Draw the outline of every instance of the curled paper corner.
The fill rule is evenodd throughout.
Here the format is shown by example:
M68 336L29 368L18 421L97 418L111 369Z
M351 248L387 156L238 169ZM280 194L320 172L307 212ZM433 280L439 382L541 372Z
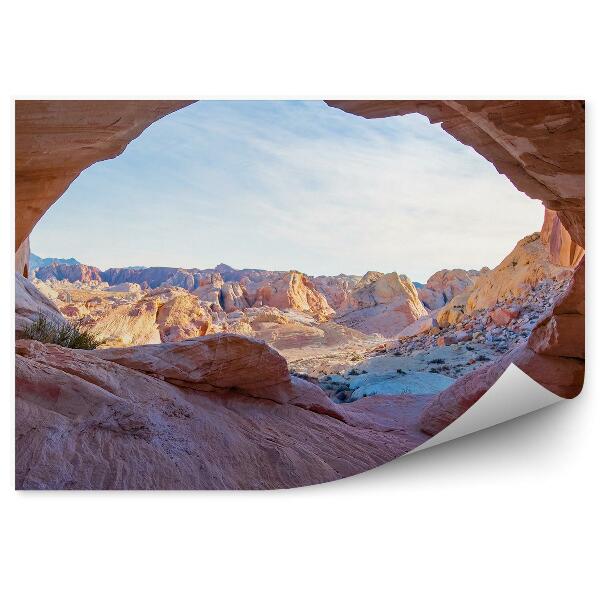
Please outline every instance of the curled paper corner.
M564 399L548 390L531 378L515 365L511 363L507 369L490 389L472 406L462 415L440 432L407 454L414 453L470 434L516 418L525 414L544 408Z

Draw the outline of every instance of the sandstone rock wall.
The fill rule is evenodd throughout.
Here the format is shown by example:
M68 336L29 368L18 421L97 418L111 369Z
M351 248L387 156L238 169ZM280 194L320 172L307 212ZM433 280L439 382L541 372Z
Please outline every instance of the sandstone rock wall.
M547 247L551 262L556 265L567 267L574 267L578 265L584 253L583 248L574 242L566 229L560 220L558 214L554 211L546 209L541 234L542 243Z
M455 297L474 285L481 271L458 269L443 269L433 274L427 281L426 285L418 289L418 295L425 307L432 311L443 307ZM484 268L484 273L488 270Z

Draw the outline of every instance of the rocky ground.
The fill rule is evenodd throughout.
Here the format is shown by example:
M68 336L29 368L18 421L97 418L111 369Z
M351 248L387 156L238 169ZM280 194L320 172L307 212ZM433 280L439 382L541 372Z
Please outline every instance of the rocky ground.
M537 322L552 306L557 296L566 289L569 280L542 280L522 297L498 302L488 309L482 309L463 316L462 320L442 328L432 319L433 326L427 331L381 344L367 351L363 359L355 360L352 367L336 374L323 373L313 379L337 402L353 401L361 397L379 394L428 393L439 391L451 385L457 379L489 362L496 360L526 340Z

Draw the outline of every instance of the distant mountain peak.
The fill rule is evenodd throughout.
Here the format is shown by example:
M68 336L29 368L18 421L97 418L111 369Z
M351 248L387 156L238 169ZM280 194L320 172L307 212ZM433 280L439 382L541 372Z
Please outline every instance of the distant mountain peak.
M221 273L226 272L236 271L236 269L224 263L219 263L219 264L215 266L214 270Z
M48 266L52 264L56 264L75 265L82 264L78 260L72 257L70 258L57 258L51 257L47 258L43 258L33 253L30 253L30 259L29 263L30 267L30 271L32 272L38 268Z

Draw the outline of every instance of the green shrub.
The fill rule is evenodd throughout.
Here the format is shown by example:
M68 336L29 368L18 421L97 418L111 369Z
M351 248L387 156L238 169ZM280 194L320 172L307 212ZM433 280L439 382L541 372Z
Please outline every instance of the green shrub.
M104 341L94 334L84 330L78 325L56 320L41 312L39 312L35 321L24 329L23 335L25 338L39 341L43 343L50 343L75 349L95 349Z

